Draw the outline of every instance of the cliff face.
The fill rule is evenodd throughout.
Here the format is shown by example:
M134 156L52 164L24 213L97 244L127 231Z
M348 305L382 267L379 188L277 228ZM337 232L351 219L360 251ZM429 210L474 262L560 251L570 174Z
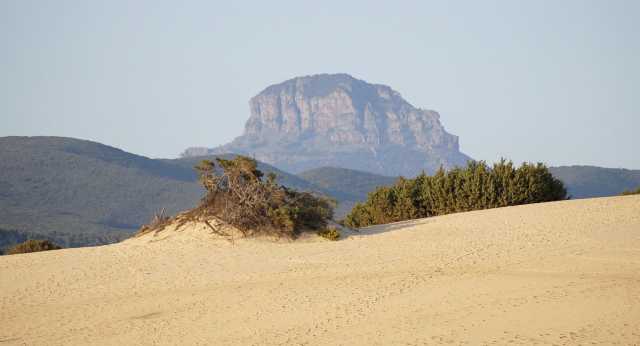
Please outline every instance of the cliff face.
M245 126L245 133L228 144L214 149L190 148L183 155L207 154L230 152L249 155L288 171L295 172L325 166L332 166L362 170L390 176L413 176L424 170L431 172L441 165L448 167L464 164L469 158L459 151L458 138L446 132L440 122L438 112L415 108L388 86L370 84L345 74L328 74L295 78L269 87L250 100L251 116Z

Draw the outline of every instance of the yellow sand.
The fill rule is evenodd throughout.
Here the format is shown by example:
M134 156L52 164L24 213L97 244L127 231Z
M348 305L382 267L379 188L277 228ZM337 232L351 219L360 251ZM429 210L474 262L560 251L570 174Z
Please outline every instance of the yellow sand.
M181 232L167 231L162 237L150 235L115 245L0 257L0 345L194 345L299 345L350 345L499 344L546 345L603 344L640 345L640 196L630 196L540 204L481 211L374 227L340 241L269 242L257 240L227 241L214 238L201 229L188 229Z

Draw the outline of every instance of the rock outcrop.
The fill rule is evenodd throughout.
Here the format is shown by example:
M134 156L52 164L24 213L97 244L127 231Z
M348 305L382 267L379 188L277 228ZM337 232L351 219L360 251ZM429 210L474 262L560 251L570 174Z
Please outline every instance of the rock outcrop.
M183 156L226 153L245 154L293 173L324 166L333 166L367 171L390 176L414 176L424 170L432 172L441 165L447 168L463 164L470 158L459 151L458 137L446 132L439 120L439 114L435 111L416 108L403 99L398 92L385 85L370 84L346 74L323 74L296 78L269 87L250 100L251 115L246 123L244 134L228 144L213 149L191 148L184 151Z

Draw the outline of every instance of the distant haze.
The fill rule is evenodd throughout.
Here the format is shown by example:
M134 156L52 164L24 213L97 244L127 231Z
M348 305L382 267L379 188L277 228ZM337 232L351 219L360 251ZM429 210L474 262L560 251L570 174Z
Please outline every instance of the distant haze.
M376 3L369 1L278 2L60 1L1 0L0 6L0 135L55 135L90 139L152 157L176 157L184 148L192 146L216 147L240 135L250 114L248 100L269 85L302 75L343 72L365 81L389 85L416 107L437 110L446 130L459 136L461 151L474 158L494 161L503 156L519 161L542 161L552 165L584 164L640 169L640 106L637 95L640 84L640 21L640 1L400 1Z

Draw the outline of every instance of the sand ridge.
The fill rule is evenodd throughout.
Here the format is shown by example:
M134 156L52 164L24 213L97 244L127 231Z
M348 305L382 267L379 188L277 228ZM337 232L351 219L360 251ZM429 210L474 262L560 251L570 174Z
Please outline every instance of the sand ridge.
M472 212L371 227L337 242L315 240L300 242L279 242L244 240L226 241L192 229L159 237L143 237L114 245L0 257L0 345L176 345L273 345L277 344L344 345L520 344L524 345L601 344L640 345L640 196L628 196L538 204Z

